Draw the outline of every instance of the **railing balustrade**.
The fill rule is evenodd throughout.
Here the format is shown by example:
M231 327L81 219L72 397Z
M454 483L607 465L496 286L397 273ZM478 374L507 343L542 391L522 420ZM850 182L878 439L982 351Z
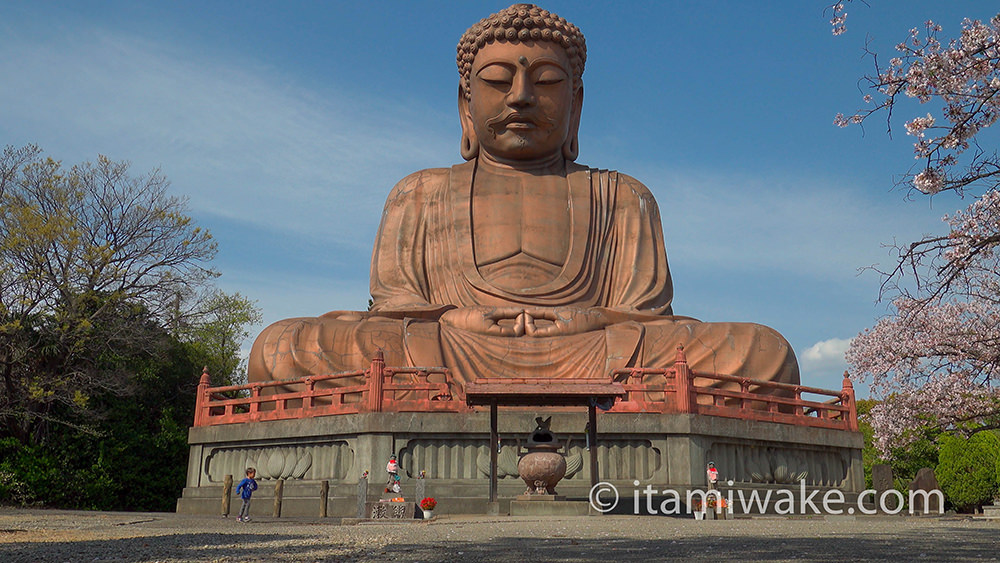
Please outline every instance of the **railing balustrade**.
M378 353L367 369L305 378L211 388L206 368L199 383L194 426L201 426L372 412L466 412L471 411L453 384L449 370L443 367L386 367L382 354ZM846 374L841 391L837 391L689 370L683 347L679 347L672 368L626 368L613 371L611 379L622 384L627 394L609 410L613 413L685 413L853 431L858 430L854 389ZM820 398L803 398L803 394Z

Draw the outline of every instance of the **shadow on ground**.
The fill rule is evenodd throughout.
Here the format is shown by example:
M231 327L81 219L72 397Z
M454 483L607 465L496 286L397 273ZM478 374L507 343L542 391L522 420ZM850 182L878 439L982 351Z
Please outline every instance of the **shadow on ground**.
M0 544L0 563L46 561L110 561L135 563L153 561L280 561L346 561L496 562L543 561L559 562L594 561L620 563L671 560L788 560L830 562L857 561L944 561L997 560L999 543L995 529L972 530L959 527L939 526L930 535L926 529L889 538L857 537L718 537L709 530L695 537L644 539L602 538L598 539L499 537L483 542L454 540L431 542L413 541L420 528L402 533L389 544L330 540L326 542L316 536L295 534L191 533L96 541L58 542L31 542ZM865 523L859 522L858 533L864 534ZM673 533L671 527L664 527L665 536Z
M499 537L486 544L452 542L432 546L397 543L384 550L382 556L388 561L396 560L429 562L472 561L512 563L516 561L547 561L556 562L597 561L615 563L660 561L664 560L761 561L788 560L826 562L863 561L944 561L997 560L999 543L994 530L974 530L955 528L934 537L917 533L886 539L847 537L843 538L831 537L816 538L802 537L720 537L709 535L671 539L647 540L606 538L581 540L569 538L529 539L518 537Z

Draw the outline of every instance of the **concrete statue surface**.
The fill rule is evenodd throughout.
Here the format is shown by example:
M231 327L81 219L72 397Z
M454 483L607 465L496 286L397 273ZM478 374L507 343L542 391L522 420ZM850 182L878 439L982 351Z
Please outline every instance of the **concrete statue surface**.
M529 4L516 4L475 24L462 37L458 47L459 86L458 103L462 130L461 155L467 162L450 167L421 170L401 180L388 195L374 247L370 283L373 305L368 312L334 311L318 317L286 319L266 328L253 345L249 366L250 382L289 379L363 368L381 348L388 366L447 366L461 396L463 384L484 377L601 378L622 367L670 367L678 345L683 345L692 370L797 384L800 378L793 350L775 330L757 324L704 322L672 314L672 287L658 207L647 187L625 174L576 164L587 46L579 29L559 16Z

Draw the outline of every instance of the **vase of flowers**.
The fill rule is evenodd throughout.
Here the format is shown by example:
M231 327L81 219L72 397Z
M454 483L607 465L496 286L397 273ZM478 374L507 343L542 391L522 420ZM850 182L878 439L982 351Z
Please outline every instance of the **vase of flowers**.
M695 519L700 520L713 520L717 518L721 519L725 519L725 511L728 507L726 500L722 496L709 495L705 500L704 505L700 499L694 499L692 503L692 509Z
M436 506L437 502L433 497L428 497L421 500L419 504L423 514L423 519L428 520L433 517L433 511Z

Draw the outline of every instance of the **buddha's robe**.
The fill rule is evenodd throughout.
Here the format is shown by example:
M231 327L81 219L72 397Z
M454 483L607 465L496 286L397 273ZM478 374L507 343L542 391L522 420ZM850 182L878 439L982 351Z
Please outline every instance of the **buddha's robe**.
M386 203L373 252L370 283L374 304L368 313L337 311L315 318L288 319L268 327L255 342L249 362L250 381L291 378L364 368L379 348L384 351L387 365L442 366L449 368L461 396L464 383L482 377L600 378L619 367L670 367L678 345L684 345L691 369L798 384L798 368L790 345L769 327L747 323L705 323L671 314L672 288L657 205L646 187L627 175L567 163L565 177L568 186L569 240L567 258L551 280L529 287L519 285L515 259L499 277L493 264L489 282L476 262L472 206L477 162L473 161L446 169L427 169L408 176L393 189ZM597 329L554 336L504 336L468 329L449 316L467 307L514 307L532 310L570 308L599 314L603 321Z

